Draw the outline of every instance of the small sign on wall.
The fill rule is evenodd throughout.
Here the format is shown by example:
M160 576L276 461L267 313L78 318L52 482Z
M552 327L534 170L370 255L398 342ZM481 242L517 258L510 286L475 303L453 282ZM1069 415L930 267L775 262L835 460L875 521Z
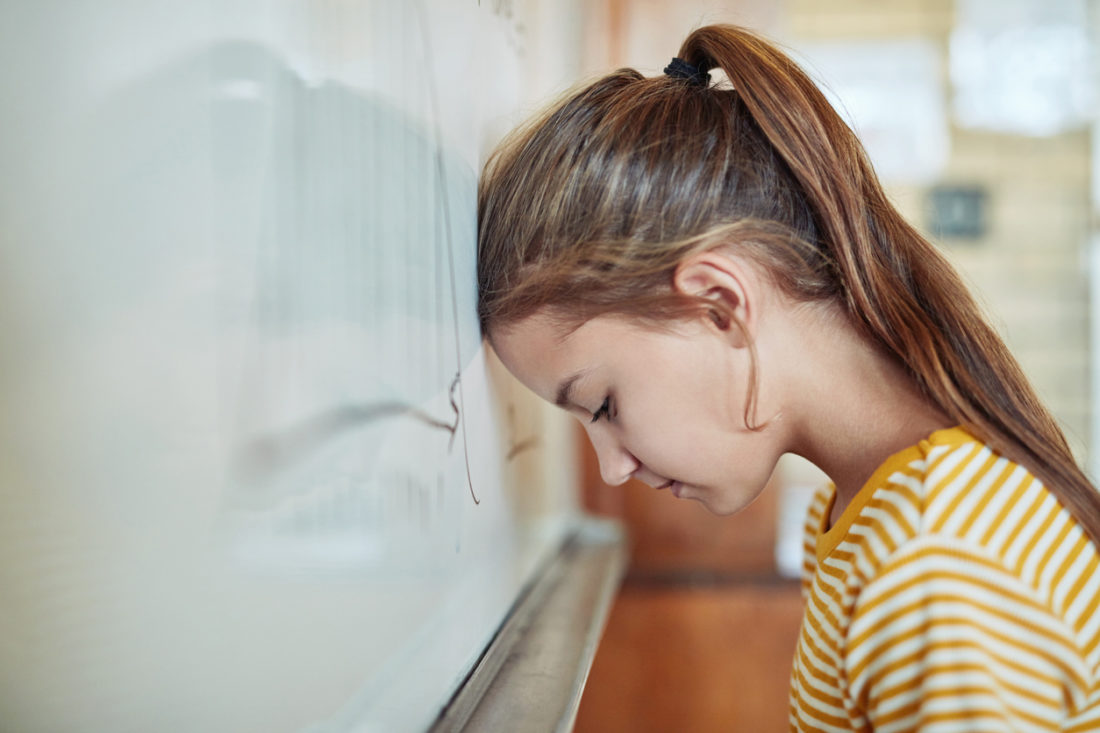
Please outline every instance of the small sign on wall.
M985 236L987 226L987 208L988 192L984 187L977 185L953 185L943 184L929 188L927 203L928 219L928 229L939 239L953 239L976 240Z

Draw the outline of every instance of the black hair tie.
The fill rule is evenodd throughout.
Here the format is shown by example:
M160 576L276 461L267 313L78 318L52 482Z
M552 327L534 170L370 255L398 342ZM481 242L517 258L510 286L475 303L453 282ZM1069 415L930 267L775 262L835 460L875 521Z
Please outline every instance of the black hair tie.
M705 86L710 82L710 77L708 73L689 63L678 57L674 57L669 65L665 67L664 73L671 77L684 79L698 86Z

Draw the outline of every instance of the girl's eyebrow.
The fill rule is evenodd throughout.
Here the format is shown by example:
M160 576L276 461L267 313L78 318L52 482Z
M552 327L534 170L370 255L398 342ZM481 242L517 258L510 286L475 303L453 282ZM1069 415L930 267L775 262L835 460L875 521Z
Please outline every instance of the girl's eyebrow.
M575 384L580 378L586 374L586 371L581 371L573 374L562 381L559 386L555 400L555 405L565 408L571 405L576 406L573 402L573 397L572 392Z

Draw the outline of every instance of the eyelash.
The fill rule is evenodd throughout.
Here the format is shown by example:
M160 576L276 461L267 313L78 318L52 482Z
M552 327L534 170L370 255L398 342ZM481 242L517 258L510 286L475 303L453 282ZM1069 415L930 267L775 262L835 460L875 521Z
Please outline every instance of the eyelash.
M594 423L598 421L602 415L606 415L610 420L610 397L606 397L601 405L593 415L591 422Z

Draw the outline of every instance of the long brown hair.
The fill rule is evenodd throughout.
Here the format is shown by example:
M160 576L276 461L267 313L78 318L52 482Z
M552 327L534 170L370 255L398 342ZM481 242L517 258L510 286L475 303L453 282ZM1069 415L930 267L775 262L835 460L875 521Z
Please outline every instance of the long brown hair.
M479 314L484 332L548 307L573 327L598 314L615 313L658 323L714 306L676 293L671 286L677 264L688 254L725 243L763 265L790 296L803 300L831 300L842 305L863 335L902 363L929 399L949 416L1037 475L1074 515L1095 543L1100 544L1100 496L1076 463L1061 430L950 264L890 204L857 138L810 79L789 57L755 34L735 26L708 26L690 33L678 56L703 72L720 67L729 86L670 76L646 78L632 69L622 69L577 90L505 140L486 166L479 188Z

